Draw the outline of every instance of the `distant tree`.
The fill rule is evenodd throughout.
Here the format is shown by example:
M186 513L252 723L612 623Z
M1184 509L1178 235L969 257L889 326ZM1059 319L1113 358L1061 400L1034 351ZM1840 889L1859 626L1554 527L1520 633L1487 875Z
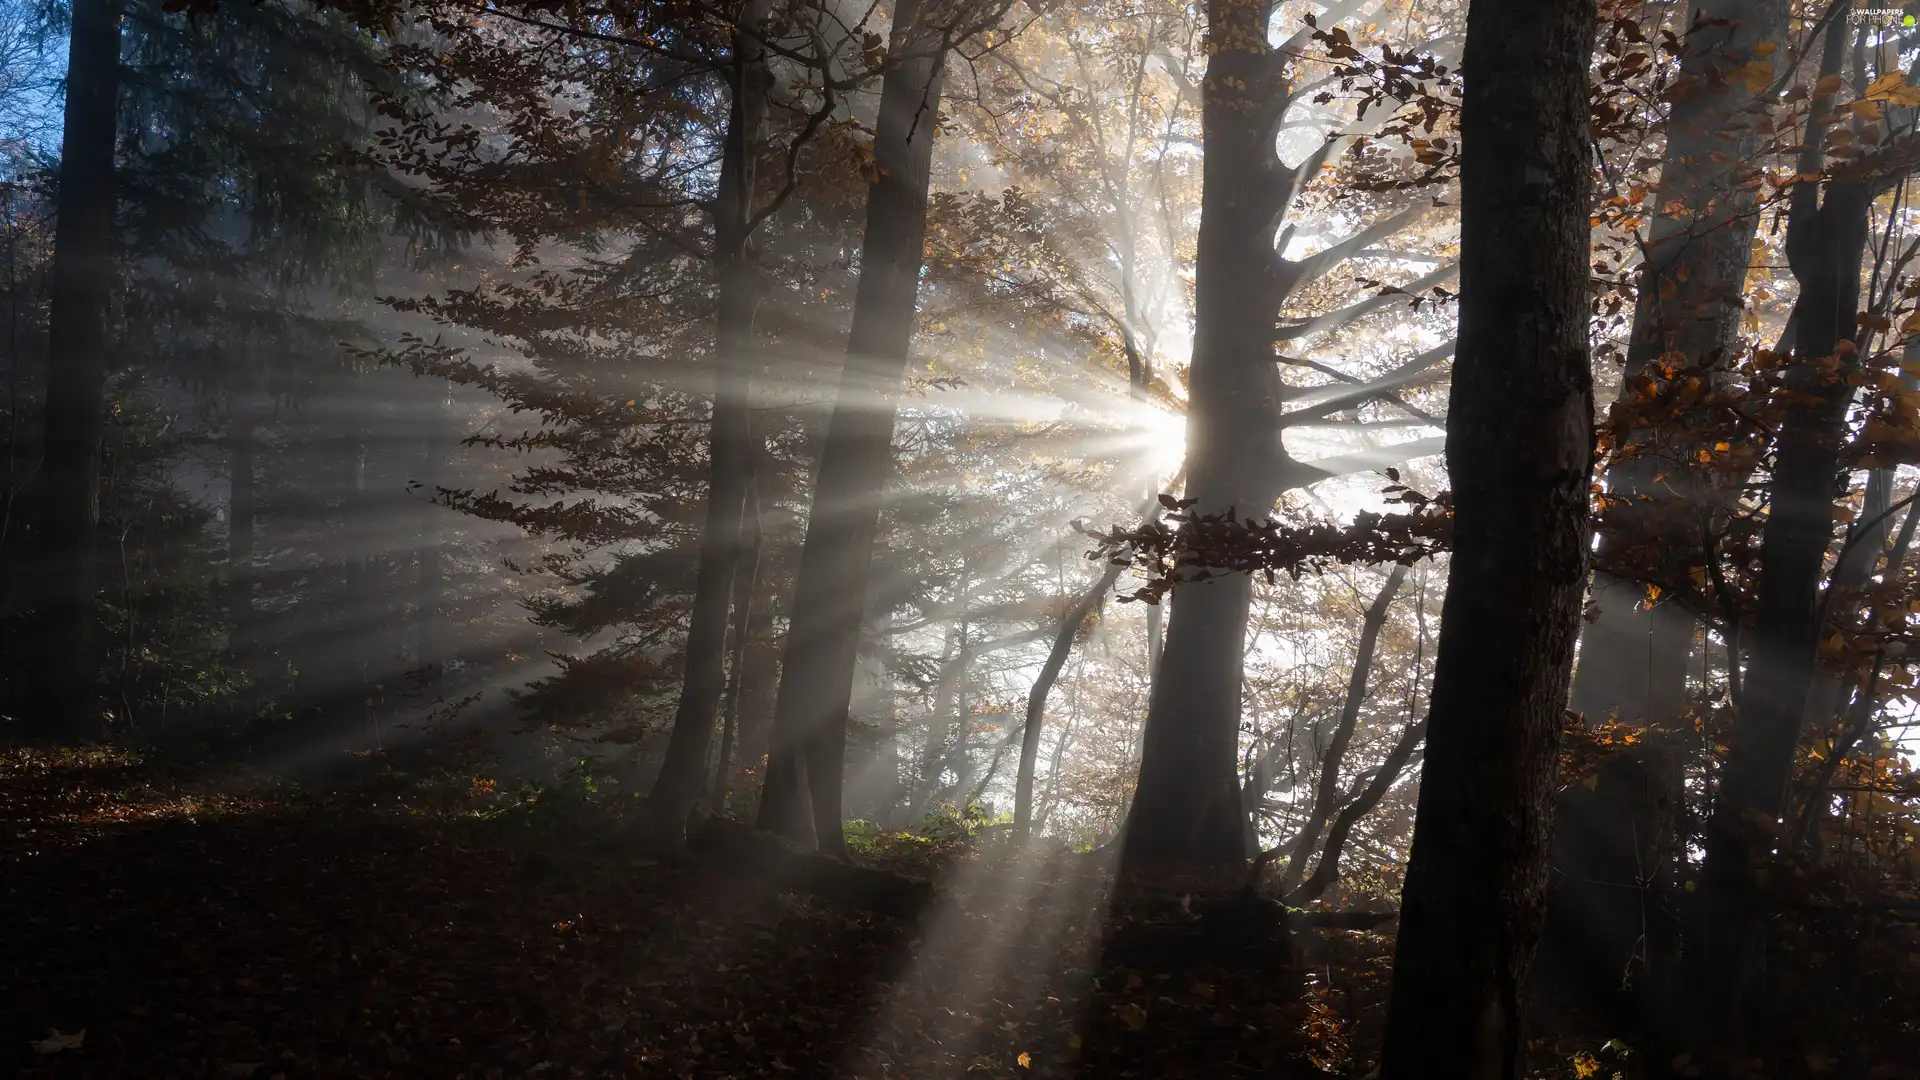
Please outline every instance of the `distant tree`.
M1584 628L1569 704L1596 723L1608 720L1660 730L1603 765L1593 785L1572 785L1560 796L1554 843L1555 884L1542 950L1543 973L1584 1007L1615 999L1626 970L1650 1021L1662 1012L1653 983L1671 968L1674 937L1663 922L1649 935L1643 894L1625 883L1664 881L1679 852L1683 795L1675 734L1686 711L1688 662L1699 621L1664 575L1658 600L1650 599L1646 581L1605 569L1610 558L1632 566L1651 540L1665 566L1702 563L1702 527L1717 506L1736 496L1697 460L1719 426L1704 404L1675 421L1642 425L1631 438L1638 448L1608 466L1592 620ZM1645 239L1646 255L1625 350L1620 407L1631 409L1642 388L1700 377L1726 390L1746 352L1739 325L1753 244L1764 209L1756 154L1770 141L1756 119L1786 58L1788 4L1780 0L1697 0L1685 10L1683 49L1668 100L1659 187L1663 195Z
M1006 7L997 3L928 4L907 0L895 8L873 144L873 167L848 356L823 447L795 587L773 725L768 771L758 814L759 827L843 854L842 797L846 728L881 502L891 473L895 402L911 342L924 255L932 150L938 127L948 52L994 29Z

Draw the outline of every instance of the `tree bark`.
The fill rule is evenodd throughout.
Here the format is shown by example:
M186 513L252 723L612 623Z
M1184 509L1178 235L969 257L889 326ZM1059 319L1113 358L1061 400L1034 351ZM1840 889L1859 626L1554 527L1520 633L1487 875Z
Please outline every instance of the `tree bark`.
M1382 1065L1385 1080L1429 1076L1436 1062L1463 1080L1513 1080L1519 1076L1523 988L1544 904L1552 797L1588 556L1593 397L1588 345L1589 211L1588 67L1597 19L1593 0L1476 0L1470 8L1463 64L1461 295L1446 449L1455 509L1454 546L1437 653L1424 771L1406 881Z
M1851 386L1862 261L1867 241L1871 192L1859 181L1832 180L1822 194L1817 181L1801 181L1791 196L1787 245L1790 268L1799 283L1793 365L1783 380L1793 399L1779 431L1765 527L1745 691L1706 831L1705 910L1693 955L1694 997L1707 1010L1701 1020L1714 1052L1739 1053L1755 1014L1765 969L1764 876L1779 841L1779 825L1814 672L1820 633L1819 592L1833 525L1832 507ZM1822 73L1837 74L1846 41L1849 5L1843 3L1828 28ZM1813 159L1802 163L1801 174L1819 173L1823 132L1813 130L1806 137Z
M38 607L43 624L41 661L32 667L26 726L33 733L62 738L91 738L103 731L97 685L100 673L94 609L98 572L95 552L109 317L115 269L116 146L120 65L120 12L113 0L75 0L72 6L62 150L59 171L48 334L49 366L40 475Z
M890 53L899 59L884 74L873 152L874 168L846 366L824 446L799 568L776 705L768 772L760 806L759 827L817 846L829 855L844 855L841 805L848 706L883 490L890 477L895 401L911 344L924 251L932 146L936 133L946 57L939 32L922 25L919 0L902 0L895 13Z
M1199 514L1230 512L1244 518L1265 518L1278 496L1288 461L1279 437L1280 379L1274 355L1274 324L1285 294L1272 240L1295 180L1276 157L1273 132L1287 104L1284 61L1267 43L1269 6L1247 0L1208 0L1207 19L1212 52L1202 90L1203 190L1196 262L1195 332L1189 378L1187 494ZM1122 858L1129 865L1236 862L1247 856L1237 765L1246 626L1253 585L1248 575L1233 574L1177 588L1153 679L1144 729L1139 779L1122 835Z
M709 487L685 657L683 686L662 767L647 802L655 842L670 848L684 844L686 820L706 785L713 736L725 679L726 641L736 568L741 559L744 511L754 465L749 398L753 360L753 330L761 286L749 247L755 215L758 157L769 106L770 78L762 36L771 8L769 0L754 0L745 7L733 35L732 94L715 216L714 262L718 285L714 357L716 382L711 421Z

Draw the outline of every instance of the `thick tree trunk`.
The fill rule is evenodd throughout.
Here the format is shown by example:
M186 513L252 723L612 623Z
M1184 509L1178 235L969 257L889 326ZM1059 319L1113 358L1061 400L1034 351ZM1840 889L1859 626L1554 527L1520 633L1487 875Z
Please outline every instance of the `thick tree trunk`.
M1317 845L1339 798L1342 762L1358 723L1360 710L1365 699L1372 659L1392 604L1405 580L1408 567L1396 564L1363 616L1362 629L1341 714L1320 765L1320 775L1311 806L1298 834L1280 882L1283 892L1289 891L1304 878L1306 861Z
M1793 364L1785 385L1795 397L1778 432L1744 696L1706 831L1705 913L1692 957L1693 997L1707 1010L1702 1020L1715 1051L1740 1052L1762 995L1765 941L1763 878L1780 838L1779 827L1815 667L1820 632L1819 595L1832 527L1845 419L1852 392L1847 376L1855 366L1854 342L1871 193L1858 181L1830 181L1822 198L1817 182L1802 182L1792 194L1787 245L1790 267L1799 284ZM1844 3L1826 38L1823 73L1837 73L1847 38L1847 7ZM1802 163L1801 174L1820 171L1818 157ZM1822 132L1810 132L1807 142L1817 149Z
M841 808L846 719L883 490L890 477L895 402L913 333L919 278L923 264L932 146L936 134L946 56L936 48L941 36L920 23L918 0L902 0L895 12L892 54L904 58L883 76L860 274L845 371L823 449L795 590L758 825L836 855L844 854Z
M1524 982L1544 906L1552 797L1587 563L1593 396L1588 346L1589 168L1588 64L1597 20L1593 0L1475 0L1470 9L1464 58L1461 295L1446 451L1455 505L1454 545L1437 655L1422 785L1405 886L1382 1068L1386 1080L1429 1076L1437 1061L1462 1080L1518 1078Z
M1274 325L1284 294L1272 241L1294 180L1274 153L1274 127L1286 106L1285 64L1267 42L1269 7L1244 0L1210 0L1207 11L1211 55L1203 89L1203 190L1196 265L1196 318L1189 386L1187 492L1197 514L1232 512L1242 518L1265 518L1282 488L1287 460L1279 436L1281 384L1274 352ZM1150 696L1138 783L1123 832L1123 859L1131 865L1236 862L1247 856L1237 766L1246 627L1253 584L1250 576L1235 574L1177 588Z
M98 695L99 661L93 608L98 577L95 556L108 320L115 269L115 163L120 47L119 10L113 0L77 0L72 4L61 163L59 167L48 336L49 371L45 404L43 456L40 463L38 608L43 624L40 661L30 667L30 701L24 717L29 731L59 738L90 738L102 732Z
M655 842L673 848L684 844L686 819L706 786L711 748L725 677L726 640L734 578L741 557L744 511L754 465L750 412L753 330L760 289L749 246L755 212L756 162L768 110L770 80L761 33L770 11L769 0L755 0L744 9L733 39L732 97L715 218L714 260L718 282L715 348L716 383L711 424L709 487L685 657L683 687L661 770L647 801Z
M1629 380L1653 364L1696 370L1713 383L1724 382L1737 355L1743 294L1756 230L1759 176L1751 164L1760 138L1744 110L1759 96L1734 73L1770 60L1754 51L1765 42L1780 54L1790 5L1784 0L1693 0L1679 78L1673 89L1660 189L1668 211L1655 218L1624 367ZM1626 984L1634 985L1643 1023L1662 1016L1666 970L1677 958L1653 955L1655 942L1666 941L1656 896L1677 853L1676 818L1681 802L1677 748L1657 735L1635 751L1604 764L1592 789L1580 784L1563 791L1556 808L1553 891L1542 946L1542 976L1556 998L1577 1008L1617 1003ZM1649 603L1645 584L1596 570L1592 584L1598 616L1583 632L1570 707L1597 722L1611 715L1627 723L1663 728L1677 723L1686 709L1687 662L1699 621L1674 603ZM1719 499L1696 466L1697 439L1682 434L1678 442L1609 469L1604 478L1615 503L1601 552L1656 543L1675 564L1698 561L1699 514ZM1631 382L1623 381L1623 404L1631 403Z

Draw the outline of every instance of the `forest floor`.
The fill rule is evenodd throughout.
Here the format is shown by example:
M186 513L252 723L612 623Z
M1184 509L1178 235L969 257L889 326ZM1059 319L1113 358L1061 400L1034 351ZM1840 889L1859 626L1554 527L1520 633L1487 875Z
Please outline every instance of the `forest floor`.
M916 924L815 901L713 860L673 864L571 851L564 838L505 827L401 790L370 788L323 798L266 784L218 783L103 751L10 751L0 754L0 1074L33 1077L689 1077L1298 1077L1357 1074L1378 1028L1390 940L1370 933L1322 931L1308 961L1277 964L1224 955L1166 970L1101 962L1112 881L1088 855L1014 864L959 848L938 867L948 902Z

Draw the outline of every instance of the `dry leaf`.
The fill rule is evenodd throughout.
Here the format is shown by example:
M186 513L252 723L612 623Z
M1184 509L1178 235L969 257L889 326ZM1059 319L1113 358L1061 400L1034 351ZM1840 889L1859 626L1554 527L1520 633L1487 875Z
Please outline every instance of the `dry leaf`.
M49 1029L49 1036L44 1039L30 1042L35 1052L40 1055L49 1055L72 1049L79 1049L83 1046L86 1033L86 1028L73 1033L63 1033L56 1029Z

